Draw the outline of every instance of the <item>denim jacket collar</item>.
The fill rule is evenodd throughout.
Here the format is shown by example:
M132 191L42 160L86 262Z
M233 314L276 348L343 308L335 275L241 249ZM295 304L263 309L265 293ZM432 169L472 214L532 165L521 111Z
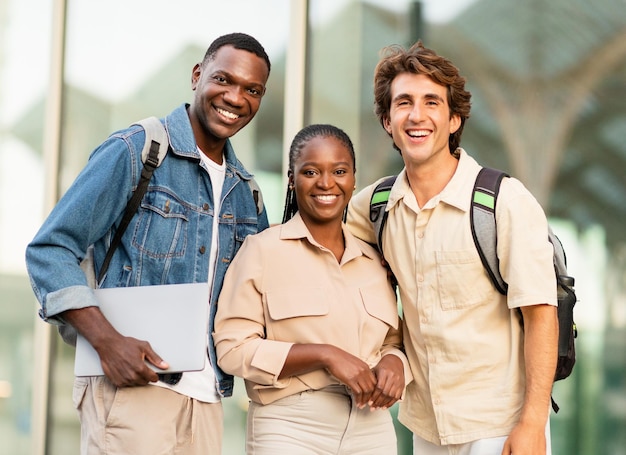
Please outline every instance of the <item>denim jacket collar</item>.
M191 124L188 114L189 103L185 103L165 118L165 123L171 147L171 151L177 155L196 159L200 160L198 149L194 137ZM228 169L237 174L244 180L249 180L254 176L248 172L237 158L229 139L227 139L225 143L223 152L226 163Z

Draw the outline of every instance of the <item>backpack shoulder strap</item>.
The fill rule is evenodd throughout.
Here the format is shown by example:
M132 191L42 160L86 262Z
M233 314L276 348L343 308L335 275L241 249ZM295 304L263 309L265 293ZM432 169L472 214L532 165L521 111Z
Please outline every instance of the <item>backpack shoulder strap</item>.
M161 164L167 153L169 146L169 140L164 126L158 118L154 117L150 117L135 123L144 128L146 137L142 151L142 160L144 164L142 170L140 180L131 198L128 202L121 222L110 245L97 278L97 285L101 282L106 274L111 260L115 251L121 242L122 237L132 218L137 211L143 197L147 190L149 182L155 169Z
M397 178L397 175L385 177L375 188L370 201L370 210L369 214L370 220L373 226L376 239L376 245L381 255L383 255L382 234L383 228L387 218L388 213L385 209L390 195L391 189Z
M157 167L161 164L167 153L169 146L169 139L165 128L162 122L156 117L152 116L133 123L144 128L146 137L142 151L142 162L147 163L150 156L150 150L155 142L158 148L156 166Z
M497 199L501 182L504 177L508 177L507 173L491 168L482 168L476 179L472 193L470 219L471 229L474 242L482 262L496 289L503 294L507 293L507 284L500 275L499 268L499 261L497 255L497 234L495 212Z
M549 225L549 239L554 249L554 255L553 257L555 269L557 274L557 278L563 275L567 275L567 260L565 252L562 244L560 240L557 236Z
M247 182L251 192L257 208L257 216L261 214L264 208L264 203L261 190L258 184L254 178L250 178Z
M150 156L150 150L155 142L158 148L157 161L157 168L166 156L169 146L169 139L163 123L156 117L152 116L134 123L143 127L146 133L146 138L142 152L142 162L147 163ZM264 204L260 188L254 178L247 181L257 207L257 215L261 214L264 208Z

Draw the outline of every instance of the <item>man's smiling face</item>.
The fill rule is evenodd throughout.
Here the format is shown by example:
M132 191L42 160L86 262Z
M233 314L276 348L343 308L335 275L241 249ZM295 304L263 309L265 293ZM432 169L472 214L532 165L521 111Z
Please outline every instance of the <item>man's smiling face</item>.
M401 151L405 163L422 164L436 158L441 154L449 155L449 136L460 127L460 117L456 115L451 116L446 87L435 82L425 74L400 73L393 81L391 87L391 104L388 118L384 122L385 129L392 137L395 144Z
M268 67L263 59L248 51L237 49L230 45L226 45L217 50L213 58L195 66L192 75L192 88L195 92L190 114L196 118L207 141L222 141L232 136L249 123L256 114L260 106L269 74Z

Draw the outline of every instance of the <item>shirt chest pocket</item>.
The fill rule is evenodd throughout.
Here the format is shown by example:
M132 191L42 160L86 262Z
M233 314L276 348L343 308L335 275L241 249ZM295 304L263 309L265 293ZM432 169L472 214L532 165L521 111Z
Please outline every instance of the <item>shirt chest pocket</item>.
M139 212L139 216L133 236L133 246L139 249L142 253L154 258L167 258L180 257L184 255L187 242L187 233L189 217L189 209L170 194L160 191L150 191L143 200Z
M396 296L388 282L381 281L376 284L372 284L368 286L359 288L360 293L363 304L367 313L371 316L383 322L387 325L396 329L398 328L399 320Z
M442 310L466 309L484 303L489 299L493 289L476 249L469 250L443 251L435 251L436 259L437 286Z
M267 292L265 296L267 308L266 337L270 339L298 342L320 342L324 337L325 330L329 322L328 316L330 312L329 299L322 288L303 288L287 287Z
M322 316L328 315L330 307L328 299L324 290L320 288L311 288L307 289L297 288L285 288L279 290L271 291L266 293L266 299L269 317L275 321L282 321L295 318Z

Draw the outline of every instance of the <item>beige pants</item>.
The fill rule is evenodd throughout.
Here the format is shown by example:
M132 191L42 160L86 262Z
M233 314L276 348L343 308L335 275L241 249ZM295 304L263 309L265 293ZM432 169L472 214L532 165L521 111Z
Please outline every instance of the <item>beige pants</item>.
M74 404L78 411L81 424L81 455L172 455L176 454L193 455L221 455L223 425L223 412L221 403L203 403L167 389L153 386L117 388L104 377L75 378L73 394Z
M463 444L458 444L438 446L427 441L413 434L413 455L500 455L508 436L489 438L479 440ZM547 448L546 455L551 455L550 423L548 419L546 427L546 442Z
M250 404L247 423L247 455L274 455L278 454L301 455L390 455L397 454L397 447L395 431L389 410L370 411L368 407L361 410L356 407L343 386L332 386L319 391L307 391L284 398L268 405Z

